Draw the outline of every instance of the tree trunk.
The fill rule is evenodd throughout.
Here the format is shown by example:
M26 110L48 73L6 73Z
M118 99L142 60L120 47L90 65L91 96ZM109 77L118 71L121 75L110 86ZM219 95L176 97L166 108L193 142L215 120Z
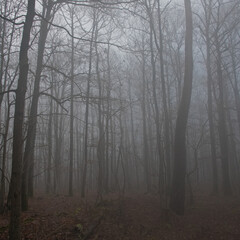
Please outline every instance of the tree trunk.
M231 195L232 191L230 182L229 169L229 155L228 142L228 138L226 120L226 116L224 106L224 88L223 81L222 64L221 53L219 45L219 41L216 33L215 40L217 55L217 73L219 92L218 113L219 129L219 133L220 147L221 155L222 171L223 191L224 195Z
M174 149L174 164L172 184L171 194L170 201L170 207L175 213L179 215L183 215L185 210L185 188L186 166L186 130L191 99L192 86L193 70L193 64L192 41L192 34L193 30L192 21L192 17L191 0L184 0L185 6L186 25L185 46L185 67L184 82L182 94L176 122L175 136Z
M102 105L102 87L99 68L99 63L100 59L99 56L97 43L95 43L96 63L97 85L98 84L98 111L98 128L99 134L98 138L97 155L99 168L98 179L98 193L97 200L101 202L102 196L105 176L105 170L106 166L104 166L105 154L105 140L104 125L104 121L102 111L103 106ZM96 22L95 38L95 42L97 42L98 32L98 25Z
M48 138L47 136L48 142L48 152L47 169L47 176L46 189L46 193L49 194L51 190L51 177L52 159L52 126L53 104L52 97L50 100L50 109L49 113L48 128ZM51 95L53 95L53 86L51 86Z
M93 22L93 27L91 36L89 56L89 65L87 83L86 104L85 119L85 124L84 143L84 161L83 174L81 190L81 197L83 198L85 197L87 173L88 154L88 130L89 112L89 103L90 89L90 85L92 70L92 64L93 46L93 40L95 32L96 24L95 20L96 20L95 12L94 11Z
M3 213L4 209L5 192L6 188L5 186L6 174L6 169L7 153L8 135L9 130L10 116L10 111L11 105L9 101L9 94L8 92L7 98L7 102L8 106L6 108L6 117L5 122L6 126L5 127L5 131L3 137L3 149L2 158L1 173L0 198L0 213Z
M210 18L209 20L211 13L209 9L209 13L207 17L206 30L206 43L207 55L206 62L207 72L207 76L208 82L207 80L208 92L208 112L209 126L210 134L211 150L212 166L213 180L212 193L214 194L218 194L218 177L216 151L215 135L214 131L213 112L212 93L212 81L211 62L211 58L210 60L211 55L210 42L209 30L210 22Z
M3 86L2 82L3 76L4 60L5 52L4 54L5 43L6 27L6 20L4 19L5 20L0 19L0 28L1 40L2 38L0 45L1 43L0 48L1 57L0 60L0 92L4 91L3 90ZM0 95L0 111L1 109L1 108L3 97L5 95L1 94ZM9 2L6 0L4 4L4 12L6 12L7 8L7 3ZM0 113L1 115L1 110Z
M170 134L169 121L169 117L167 101L167 94L165 76L164 66L163 47L163 42L162 23L160 9L160 0L158 0L158 12L159 32L159 38L160 46L159 51L160 59L161 75L162 91L162 95L164 114L164 123L165 151L166 171L165 176L166 174L166 190L167 190L166 194L170 193L169 192L171 175L169 174L171 173L170 168L171 164L170 145Z
M37 119L38 104L40 87L41 73L42 73L43 57L48 30L48 22L51 16L51 12L53 4L54 3L50 0L48 4L47 9L43 8L43 15L46 19L42 19L41 23L39 40L38 45L38 49L37 66L32 101L30 112L30 115L28 121L28 126L26 143L23 161L23 165L22 188L22 210L25 211L28 209L28 196L33 196L33 179L34 157L34 152L36 135ZM46 16L44 15L46 10Z
M20 50L19 61L19 75L18 84L16 92L16 97L14 118L13 139L12 165L12 171L10 187L11 191L10 195L11 207L10 223L9 232L9 240L20 240L21 238L20 213L21 215L21 187L22 167L23 145L23 126L24 118L25 100L25 96L27 88L27 81L29 65L28 64L28 53L30 37L31 30L34 17L35 13L35 0L28 0L27 13L25 22L23 32Z
M149 192L151 187L149 169L149 150L147 136L147 124L146 117L147 119L146 104L146 89L147 89L146 85L146 81L145 70L146 72L145 66L146 68L144 49L142 51L142 104L141 102L142 113L143 123L142 121L143 127L142 125L143 129L143 155L144 161L143 159L144 165L144 172L147 190L147 192Z
M72 196L73 194L73 149L73 120L74 122L73 113L74 110L73 105L74 79L74 20L74 10L72 6L71 13L71 32L72 36L71 41L71 84L70 103L70 138L69 157L69 193L68 191L69 196Z

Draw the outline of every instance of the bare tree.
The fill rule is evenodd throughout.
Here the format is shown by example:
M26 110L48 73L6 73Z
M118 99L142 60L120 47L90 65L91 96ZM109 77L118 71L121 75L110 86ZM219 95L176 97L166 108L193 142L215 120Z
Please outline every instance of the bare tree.
M71 43L71 83L70 102L70 138L69 157L69 196L72 196L73 194L73 151L74 150L73 145L73 133L74 115L73 117L74 109L73 99L74 89L74 9L73 7L70 9L71 13L71 36L72 34Z
M21 212L21 178L22 170L23 144L23 125L24 117L25 97L29 64L28 63L28 54L30 35L31 30L35 12L35 0L28 0L27 12L26 19L24 25L21 44L20 50L19 61L19 75L18 84L16 92L16 99L14 119L13 140L12 166L12 173L10 187L11 212L10 221L9 236L10 240L20 240L21 238L20 216Z
M84 144L84 162L83 173L81 191L81 197L85 198L85 192L87 175L87 171L88 155L88 134L89 114L89 104L90 92L91 80L92 66L93 44L96 27L96 9L93 8L93 16L92 27L90 43L89 60L88 76L87 81L86 103L85 122Z
M33 196L33 180L34 158L34 150L36 135L37 118L38 104L40 88L40 84L41 76L43 65L43 58L46 40L49 29L48 21L53 17L51 13L53 6L52 0L47 1L49 2L43 2L43 19L41 20L40 33L38 45L38 54L36 74L34 85L34 88L32 101L28 123L28 127L27 136L24 155L23 162L23 169L22 192L22 209L26 211L28 208L28 196Z
M211 56L212 37L210 31L211 22L212 18L212 7L213 3L212 0L210 1L202 0L201 2L203 6L204 12L204 19L201 20L204 21L205 25L205 29L201 29L201 32L204 36L204 38L206 46L206 58L205 63L206 61L207 75L207 80L208 102L208 111L209 127L210 133L211 153L213 178L212 193L217 195L219 190L218 185L218 176L217 163L216 148L215 131L214 127L213 110L213 93L212 89L213 85L212 73Z
M184 0L185 6L186 25L185 48L185 67L184 84L181 99L180 105L178 111L175 133L174 152L174 164L172 186L170 202L170 208L176 213L180 215L184 214L185 206L185 188L186 166L186 131L188 116L190 105L192 88L193 66L192 37L193 32L192 17L191 0Z

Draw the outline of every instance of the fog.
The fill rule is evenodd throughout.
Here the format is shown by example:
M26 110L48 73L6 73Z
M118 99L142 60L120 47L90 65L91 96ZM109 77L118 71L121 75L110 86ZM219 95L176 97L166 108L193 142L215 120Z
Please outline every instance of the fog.
M91 197L97 206L115 197L122 202L130 196L157 196L159 210L183 216L190 207L197 202L199 195L213 196L217 199L227 196L239 197L240 165L240 103L239 80L240 57L239 44L239 20L240 4L238 0L165 1L155 0L105 0L101 1L69 0L31 0L11 1L5 0L0 6L0 178L0 212L9 214L9 227L0 238L4 240L8 233L11 240L27 239L21 226L21 211L29 211L36 198L51 199L66 196L88 202ZM93 239L85 233L79 239ZM72 237L66 238L52 238L53 235L46 239L76 239ZM102 240L111 235L103 235ZM130 237L118 239L135 239ZM137 239L149 239L145 237Z

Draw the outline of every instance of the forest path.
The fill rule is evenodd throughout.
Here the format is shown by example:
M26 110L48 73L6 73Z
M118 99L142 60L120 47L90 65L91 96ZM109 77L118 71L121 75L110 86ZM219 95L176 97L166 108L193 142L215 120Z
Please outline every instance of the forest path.
M29 211L22 214L23 235L23 239L59 240L79 240L83 239L108 240L181 240L185 239L190 240L207 240L211 239L218 240L240 240L240 201L236 198L221 198L206 196L197 196L195 205L187 208L185 216L180 217L170 213L167 222L165 216L159 207L159 197L155 195L149 195L137 194L135 195L128 195L123 198L119 198L117 194L109 196L96 207L94 197L90 197L86 200L82 200L78 197L57 196L53 197L37 197L31 200ZM0 240L7 239L8 221L8 215L0 216Z

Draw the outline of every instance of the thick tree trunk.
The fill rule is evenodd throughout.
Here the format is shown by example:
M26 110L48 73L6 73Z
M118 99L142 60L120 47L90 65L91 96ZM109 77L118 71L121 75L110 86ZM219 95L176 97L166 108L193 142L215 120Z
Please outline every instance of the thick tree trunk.
M190 106L192 87L193 69L192 36L193 28L192 23L192 19L191 0L184 0L185 5L186 25L185 48L185 65L184 84L180 104L178 111L177 119L176 123L174 149L174 164L172 185L170 203L170 207L175 213L180 215L184 214L185 208L185 188L186 166L186 130L189 110Z
M30 37L30 34L35 13L35 0L28 0L28 3L26 19L24 25L19 58L19 76L17 89L16 94L16 98L14 119L13 140L12 166L12 171L10 187L11 191L10 193L11 209L9 235L9 240L20 240L21 238L20 213L21 215L21 184L22 170L23 142L23 126L24 118L25 100L25 96L27 88L28 64L28 53Z
M30 115L28 121L28 126L26 143L23 161L22 194L22 210L25 211L28 209L28 196L33 196L33 179L34 157L34 153L36 134L37 118L38 104L40 87L41 73L42 73L43 57L48 30L48 22L50 18L53 4L51 0L50 0L47 9L43 8L43 17L45 17L47 21L46 22L43 18L41 22L39 41L38 44L38 51L37 64L36 75L34 84L34 88L31 107L30 111ZM46 10L46 16L44 15Z

